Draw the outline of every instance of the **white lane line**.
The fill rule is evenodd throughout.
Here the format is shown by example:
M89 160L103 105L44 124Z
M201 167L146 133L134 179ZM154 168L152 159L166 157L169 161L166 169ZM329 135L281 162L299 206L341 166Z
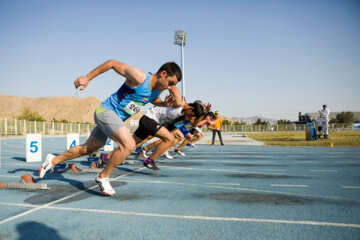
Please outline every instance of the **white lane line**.
M333 161L333 163L349 163L360 164L360 162L358 161Z
M11 178L19 178L20 180L21 176L5 175L0 175L0 177Z
M360 189L360 186L341 186L341 188L348 189Z
M240 184L238 183L206 183L204 184L213 185L221 185L236 186L240 186Z
M73 197L83 193L86 191L84 190L82 190L80 191L70 195L48 203L34 208L29 210L0 221L0 225L11 221L21 217L29 214L40 210L48 207L52 205L65 200ZM128 173L119 176L113 179L117 179L132 174L132 172L128 172ZM90 187L86 190L91 190L98 186L98 184L96 184L91 187ZM134 170L135 172L147 168L145 167L141 167L141 168Z
M258 171L264 171L262 172L266 171L279 172L285 172L288 170L282 169L261 169Z
M318 161L292 161L295 163L318 163Z
M338 170L308 170L311 172L338 172Z
M202 171L219 172L234 173L253 174L264 174L277 176L278 175L282 176L282 173L267 172L253 171L242 171L235 169L234 170L228 169L206 169L198 168L182 167L176 166L178 167L166 166L162 166L162 168L168 168L174 170L183 170ZM313 177L313 175L294 175L297 177Z
M293 185L279 184L271 184L272 187L295 187L306 188L309 186L307 185Z
M257 160L254 162L261 163L277 163L277 161L263 160L259 161L261 160Z
M204 160L192 159L187 160L190 162L211 162L228 163L234 163L251 164L255 164L255 162L247 160ZM261 164L258 165L261 166ZM276 166L276 164L273 165Z
M36 167L34 165L32 166L28 164L23 163L25 164L17 163L3 163L4 167L5 165L8 166L23 166L32 167ZM40 161L39 163L41 163Z
M127 215L147 217L173 218L179 219L183 219L211 221L221 221L244 222L271 223L282 224L308 225L317 226L345 227L350 228L360 228L360 224L344 223L330 222L308 221L283 220L279 219L260 219L248 218L226 217L212 217L208 216L186 215L162 214L139 212L118 211L110 210L92 209L76 208L62 207L48 206L44 207L44 209L48 209L64 211L89 212L110 214L123 215ZM20 204L12 203L0 202L1 205L11 206L26 207L37 209L38 208L36 205L26 204Z
M145 184L145 183L150 184L170 184L175 185L190 186L204 188L213 188L224 189L242 191L254 192L267 193L280 194L292 196L308 197L315 198L320 198L336 200L345 201L354 201L360 203L360 200L356 199L347 198L339 197L333 197L317 195L301 194L288 192L278 191L266 190L250 188L242 188L234 186L229 186L209 185L205 185L190 183L184 183L174 182L155 180L151 180L133 177L127 178L129 177L125 177L122 181L126 181L127 182ZM94 180L92 179L86 179L83 181L88 180Z
M166 166L162 166L162 168L168 168L178 170L183 170L183 169L187 170L204 171L224 172L233 173L237 173L254 174L267 174L276 175L280 175L280 173L266 173L262 172L246 171L241 171L234 169L235 170L227 169L205 169L199 168L181 167L176 167Z

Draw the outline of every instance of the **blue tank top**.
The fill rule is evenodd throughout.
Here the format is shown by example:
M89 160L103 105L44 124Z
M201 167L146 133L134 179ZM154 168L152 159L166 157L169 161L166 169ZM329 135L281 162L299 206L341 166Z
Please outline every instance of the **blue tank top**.
M125 83L120 87L118 91L114 93L104 101L100 105L105 108L113 111L124 121L129 118L133 115L139 112L144 105L156 99L160 94L159 90L152 92L150 88L150 83L151 73L149 72L146 77L145 81L139 86L135 88L131 88Z

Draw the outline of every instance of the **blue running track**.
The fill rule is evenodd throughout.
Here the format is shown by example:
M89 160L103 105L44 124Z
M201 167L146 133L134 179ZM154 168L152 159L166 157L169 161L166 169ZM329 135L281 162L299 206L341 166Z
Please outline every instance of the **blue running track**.
M198 145L196 149L186 151L186 157L177 156L174 160L159 159L158 166L162 172L154 172L143 167L141 160L135 159L133 165L123 164L114 171L112 184L117 194L112 197L103 196L94 180L97 173L47 173L43 179L38 179L37 172L41 163L27 163L25 157L25 139L8 139L1 141L1 157L0 182L18 182L21 175L30 174L41 183L47 183L50 190L0 189L0 239L149 239L288 239L325 239L360 239L360 148L290 147ZM43 138L43 161L48 153L60 154L65 150L66 139L62 137L55 138ZM89 164L85 157L70 161L82 168L88 168Z

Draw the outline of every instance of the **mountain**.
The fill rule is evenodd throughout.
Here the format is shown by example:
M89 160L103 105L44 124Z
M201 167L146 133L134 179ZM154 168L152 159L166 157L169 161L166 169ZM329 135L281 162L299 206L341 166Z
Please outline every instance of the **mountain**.
M232 117L231 119L235 121L239 121L249 123L247 124L252 124L256 122L258 120L256 119L261 119L261 121L264 121L272 123L277 123L278 120L277 119L273 119L260 116L256 115L256 116L244 118L236 117Z
M13 95L0 95L0 118L5 118L14 119L21 115L23 110L27 109L38 112L46 121L50 121L54 119L54 118L58 120L65 119L71 122L88 122L93 123L93 117L94 111L101 101L95 97L79 98L69 96L61 97L44 97L36 98L12 96Z
M57 97L43 97L37 98L21 97L10 95L0 95L0 118L16 119L20 115L25 108L36 112L47 121L52 121L54 118L58 120L64 119L70 122L84 122L94 123L93 117L95 109L98 107L101 102L97 97L78 98L69 96ZM130 118L138 121L144 113L139 111L139 113ZM129 119L124 123L127 123L131 120Z

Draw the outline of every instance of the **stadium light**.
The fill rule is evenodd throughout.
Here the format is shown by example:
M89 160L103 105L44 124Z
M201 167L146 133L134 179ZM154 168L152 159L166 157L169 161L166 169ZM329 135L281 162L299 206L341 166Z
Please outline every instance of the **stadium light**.
M186 43L186 41L187 35L185 31L180 30L176 30L175 32L174 39L175 37L174 43L175 45L179 45L181 48L181 60L182 78L182 94L184 98L185 96L185 79L184 62L184 47Z

